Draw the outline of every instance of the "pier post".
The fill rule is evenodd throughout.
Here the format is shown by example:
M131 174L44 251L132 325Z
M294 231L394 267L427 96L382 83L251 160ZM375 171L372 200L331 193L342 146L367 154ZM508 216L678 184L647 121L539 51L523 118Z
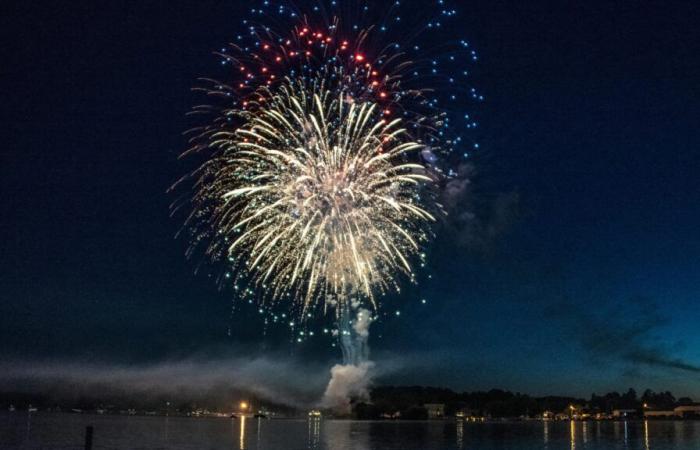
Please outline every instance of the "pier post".
M84 449L87 450L92 450L93 438L93 426L89 425L86 427L85 440L85 444Z

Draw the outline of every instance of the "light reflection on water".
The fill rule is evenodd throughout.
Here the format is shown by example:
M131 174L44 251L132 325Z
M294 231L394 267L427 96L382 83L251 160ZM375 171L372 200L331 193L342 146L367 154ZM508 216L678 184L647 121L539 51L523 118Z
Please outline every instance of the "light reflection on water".
M464 448L464 421L459 420L461 421L457 421L456 426L456 447L460 450Z
M574 421L570 421L570 448L571 450L575 450L576 448L576 422Z
M308 422L309 432L309 449L315 450L319 449L320 443L320 439L321 419L315 418L310 418Z
M246 430L246 416L241 416L239 419L240 427L239 436L240 450L245 450L246 446L245 432Z
M392 422L313 420L274 420L243 418L237 420L206 418L101 416L39 413L0 413L0 449L36 449L81 448L86 424L95 426L94 450L128 448L190 450L200 449L255 450L460 450L531 449L562 450L596 450L619 449L642 450L700 450L700 421L558 422L512 422L468 423L450 420L427 422Z
M648 420L644 420L644 436L645 450L650 450L649 431L649 425Z

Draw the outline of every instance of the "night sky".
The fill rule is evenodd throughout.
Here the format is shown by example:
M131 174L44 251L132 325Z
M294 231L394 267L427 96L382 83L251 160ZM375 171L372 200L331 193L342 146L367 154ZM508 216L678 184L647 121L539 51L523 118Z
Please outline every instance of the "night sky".
M468 225L439 227L420 286L385 299L383 319L372 328L373 360L397 368L382 375L382 382L429 384L471 390L497 387L535 394L578 394L648 387L700 398L700 176L700 9L692 2L576 2L490 0L458 3L463 32L481 54L472 79L487 99L476 111L481 149L473 158L470 196L463 206L475 215ZM198 123L184 114L202 100L190 90L198 77L218 75L218 61L211 53L232 40L246 5L239 1L155 2L75 2L4 2L0 9L0 81L0 364L83 362L140 366L164 361L251 354L300 361L332 363L340 353L322 338L296 345L284 327L263 332L253 307L242 305L232 314L231 291L218 291L213 280L184 257L187 242L174 238L183 218L170 218L168 187L191 166L176 159L187 143L181 132Z

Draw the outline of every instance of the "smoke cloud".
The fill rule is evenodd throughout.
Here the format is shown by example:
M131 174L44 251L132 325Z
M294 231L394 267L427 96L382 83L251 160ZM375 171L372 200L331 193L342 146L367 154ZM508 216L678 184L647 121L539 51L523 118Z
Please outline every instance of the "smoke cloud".
M509 230L521 216L521 200L517 191L503 192L477 192L472 181L478 176L473 164L463 164L458 168L456 176L448 181L442 190L442 200L449 214L445 223L458 244L474 251L487 252L497 240Z
M322 407L331 409L337 413L342 414L346 414L350 413L351 407L351 402L354 400L364 401L369 399L369 388L371 380L371 371L375 364L369 360L355 365L350 364L346 365L341 364L337 364L331 368L331 378L325 391L321 405Z
M624 305L602 310L596 309L597 313L586 311L574 304L566 302L560 304L549 313L562 322L571 335L592 358L618 361L635 369L643 366L653 368L680 371L687 373L700 374L700 367L673 356L672 350L662 345L657 337L658 330L669 322L660 311L657 305L643 298L634 298Z
M357 314L355 322L353 324L353 329L358 337L362 342L362 344L366 346L366 343L369 336L369 328L371 324L371 313L366 309L360 309Z
M330 381L328 375L328 362L311 362L286 356L274 355L253 358L238 356L193 356L188 358L141 364L124 364L53 360L20 361L16 360L0 360L0 403L5 394L17 393L36 394L55 400L97 399L101 400L112 399L120 402L136 400L149 401L155 399L203 402L224 408L242 396L275 405L291 407L303 411L320 406L344 414L349 412L352 400L367 400L373 379L409 371L414 373L436 364L435 355L413 354L396 355L386 353L381 356L381 370L372 362L367 360L353 364L337 364L331 368ZM367 320L361 319L353 323L359 337L368 337L370 319L367 311Z
M337 364L331 368L331 377L320 405L324 408L332 409L336 414L346 414L350 413L352 401L365 401L369 399L369 387L371 383L374 363L369 360L369 350L368 346L369 330L372 319L371 312L363 308L358 308L354 320L351 320L352 311L349 307L344 310L339 319L339 338L343 355L343 364Z
M324 365L304 363L293 359L269 357L250 358L234 357L209 360L195 358L142 365L114 365L74 362L0 362L0 385L5 389L30 393L50 393L61 398L98 397L109 395L120 398L131 398L173 396L178 398L217 399L225 393L231 394L240 393L273 403L299 408L308 408L315 404L327 381Z

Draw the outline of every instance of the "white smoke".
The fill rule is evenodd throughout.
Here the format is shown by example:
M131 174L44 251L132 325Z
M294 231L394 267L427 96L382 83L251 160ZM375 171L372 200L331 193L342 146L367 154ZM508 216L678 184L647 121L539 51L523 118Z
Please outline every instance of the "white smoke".
M365 401L369 399L369 387L371 380L371 376L370 372L374 366L374 363L370 361L361 362L357 365L348 364L348 365L337 364L331 368L331 378L324 394L322 402L322 407L331 409L338 414L347 414L351 412L351 400L356 400Z
M322 376L323 366L275 355L252 357L233 356L210 359L194 356L187 359L157 362L141 365L102 364L82 362L40 361L28 362L0 360L0 391L9 387L26 392L51 393L76 397L97 397L114 394L120 397L143 397L166 395L176 398L215 398L231 390L243 392L259 399L304 409L314 406L319 394L324 388L326 377Z
M365 340L365 346L366 342L369 336L369 327L371 324L371 315L369 311L365 309L360 309L357 314L356 319L353 325L353 329L358 336Z
M343 357L343 364L337 364L331 368L331 376L320 406L333 410L337 414L350 414L352 401L369 401L369 387L371 382L374 363L369 360L369 349L368 344L369 330L372 320L371 311L351 304L352 308L346 308L340 316L338 331ZM351 314L356 309L355 319L351 321Z

